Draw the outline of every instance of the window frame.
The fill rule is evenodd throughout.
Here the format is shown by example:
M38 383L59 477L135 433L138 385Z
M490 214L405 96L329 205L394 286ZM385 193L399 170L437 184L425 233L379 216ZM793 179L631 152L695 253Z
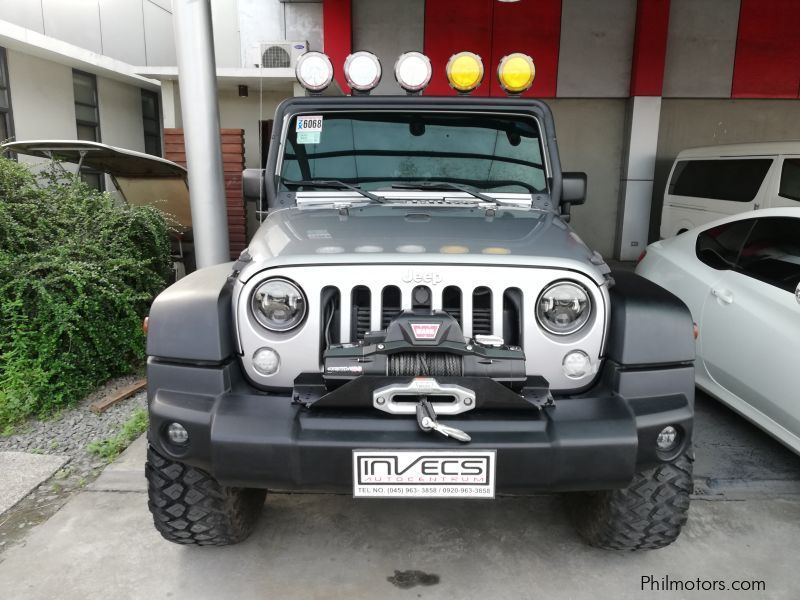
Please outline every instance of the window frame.
M13 114L13 108L11 94L11 88L8 69L7 53L6 48L0 46L0 73L4 82L4 86L0 86L0 93L6 96L8 109L0 108L0 117L4 122L8 141L9 140L15 139L15 132ZM0 140L2 142L7 140Z
M770 171L775 164L777 156L771 155L759 156L730 156L686 157L676 159L667 184L667 196L731 203L742 205L756 201L768 178ZM701 195L704 190L700 189L691 194L680 193L676 191L680 178L686 174L686 169L694 163L731 163L740 161L763 162L767 163L762 176L749 199L738 199L726 197L719 197L723 194L707 195ZM707 176L702 178L714 182L718 179ZM716 190L710 190L719 192L721 184L716 184Z
M76 124L76 136L77 134L77 127L81 126L88 127L94 127L96 132L96 139L92 140L84 140L101 143L102 139L99 100L99 94L96 75L76 69L72 69L73 79L73 98L75 107L81 106L91 108L95 110L97 119L96 123L78 118L77 109L75 114ZM89 104L78 100L75 94L75 83L76 75L85 77L92 81L92 87L94 94L95 104Z
M154 91L141 88L142 115L144 142L145 153L155 156L163 157L162 129L161 114L160 95ZM155 111L155 118L153 119L145 116L144 107L146 98L152 98ZM157 153L149 153L147 147L148 137L152 140L156 140L158 151ZM154 121L158 130L157 134L147 134L146 123L150 121Z

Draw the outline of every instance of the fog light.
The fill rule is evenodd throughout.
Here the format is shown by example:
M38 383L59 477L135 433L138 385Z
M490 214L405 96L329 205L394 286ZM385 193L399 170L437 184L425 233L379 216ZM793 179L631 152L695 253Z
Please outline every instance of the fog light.
M261 375L272 375L278 371L280 363L280 358L278 353L274 350L270 348L265 347L257 350L253 356L253 366Z
M189 435L185 427L179 423L173 422L168 427L167 434L170 441L177 445L183 445L188 443Z
M562 365L565 375L570 378L577 379L583 377L589 373L591 368L591 362L589 356L584 352L580 350L574 350L565 355Z
M676 447L678 440L678 432L676 428L672 426L667 426L658 434L656 442L658 449L664 451L668 451L673 449Z

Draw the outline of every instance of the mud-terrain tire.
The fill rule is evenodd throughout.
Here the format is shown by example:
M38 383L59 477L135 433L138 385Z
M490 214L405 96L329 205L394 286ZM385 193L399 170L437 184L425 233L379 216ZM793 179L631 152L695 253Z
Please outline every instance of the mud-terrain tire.
M153 517L155 527L165 539L175 543L189 545L226 545L238 543L247 538L253 530L263 507L266 491L257 489L233 488L224 486L204 471L164 457L149 446L145 471L148 484L148 506Z
M687 520L690 498L693 487L693 457L690 451L678 457L674 462L636 473L629 487L621 489L575 494L568 498L570 509L578 532L590 545L604 549L621 550L661 549L676 540Z

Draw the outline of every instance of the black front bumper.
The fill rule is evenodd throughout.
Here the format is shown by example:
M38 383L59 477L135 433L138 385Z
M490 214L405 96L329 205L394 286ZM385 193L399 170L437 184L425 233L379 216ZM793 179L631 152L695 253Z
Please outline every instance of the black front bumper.
M638 469L676 459L692 437L694 374L691 364L627 370L607 360L600 380L589 392L573 397L555 398L555 407L540 411L477 410L440 421L468 432L473 440L467 444L420 430L414 417L389 415L371 408L306 408L292 403L291 396L260 392L247 383L235 361L212 367L161 362L152 358L148 361L148 392L150 415L149 442L162 454L203 469L226 485L287 490L352 491L352 449L496 449L496 491L506 493L552 490L587 490L625 487ZM667 454L656 451L656 435L668 424L679 429L683 443ZM189 443L181 448L168 442L165 431L171 422L183 423L189 433Z

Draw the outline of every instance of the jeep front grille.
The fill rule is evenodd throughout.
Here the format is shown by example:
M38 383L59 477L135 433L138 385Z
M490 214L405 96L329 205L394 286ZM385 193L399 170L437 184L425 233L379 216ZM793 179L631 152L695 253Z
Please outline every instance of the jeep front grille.
M385 330L393 319L405 309L425 309L444 310L458 322L466 338L481 334L501 335L508 344L520 345L522 334L520 329L522 304L520 290L516 288L491 289L483 286L466 291L456 286L447 286L439 290L428 286L418 286L406 291L407 296L396 286L367 286L359 285L352 288L328 286L323 290L323 302L327 302L325 316L322 320L324 338L330 343L341 343L354 342L363 338L368 331Z
M459 322L466 339L481 333L501 336L507 344L522 347L525 353L527 374L544 376L555 390L579 389L593 377L594 372L579 380L567 379L562 366L563 357L571 350L580 350L592 356L594 366L599 366L608 309L607 291L580 272L563 269L492 264L458 265L357 263L277 266L238 284L234 293L238 341L245 371L252 381L269 388L290 388L298 374L320 372L324 349L332 344L356 342L365 332L383 330L400 311L417 307L446 311ZM534 315L535 302L543 289L559 279L576 280L590 292L595 310L592 318L578 335L554 337L539 326ZM303 325L287 333L270 333L253 318L250 306L251 295L261 282L267 277L284 277L302 288L308 300L308 313ZM270 347L281 355L280 370L270 377L259 374L253 367L252 356L261 347Z

